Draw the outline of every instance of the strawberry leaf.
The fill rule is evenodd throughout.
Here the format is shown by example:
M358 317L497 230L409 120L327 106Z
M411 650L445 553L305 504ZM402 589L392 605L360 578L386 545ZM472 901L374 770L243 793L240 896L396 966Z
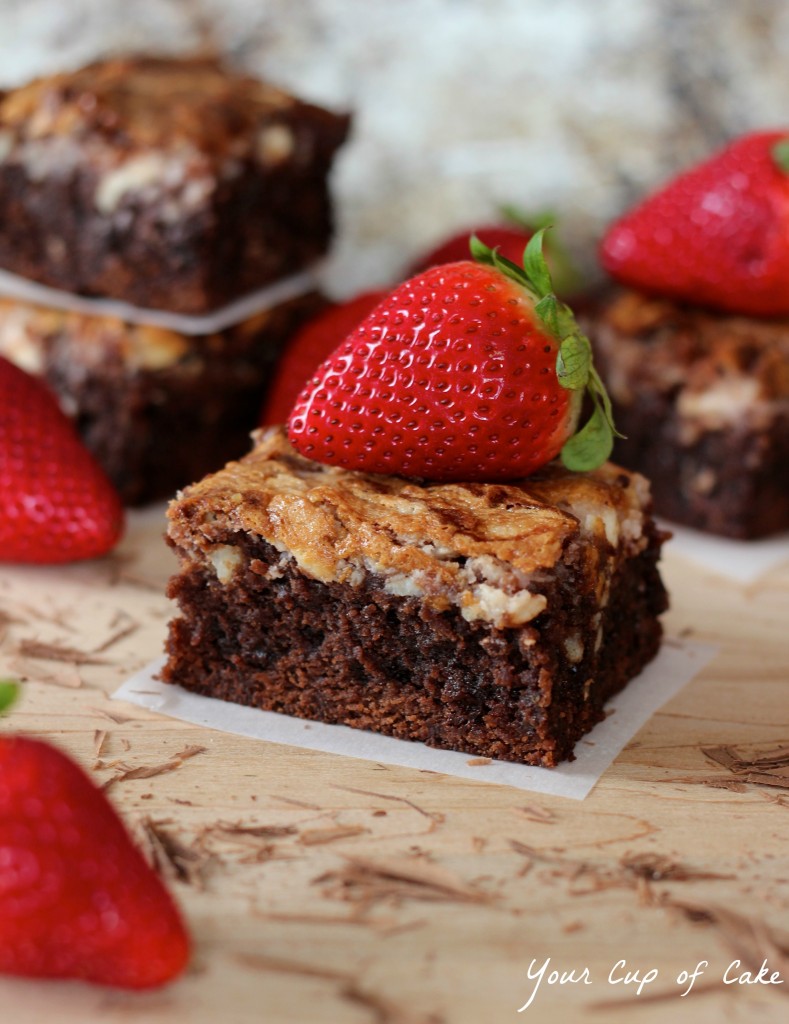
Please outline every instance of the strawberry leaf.
M552 292L551 275L543 254L543 243L546 228L541 228L531 238L525 248L523 260L524 269L527 277L541 299Z
M569 294L579 289L582 284L582 276L566 248L560 241L557 233L551 232L545 239L545 250L551 270L551 276L556 286L556 291L560 294ZM540 229L549 228L556 224L558 218L554 210L544 210L530 215L513 204L501 204L498 209L502 218L524 233L534 233Z
M489 265L493 265L493 250L483 242L473 233L469 239L469 248L472 257L478 262Z
M471 254L480 262L494 267L528 291L535 298L534 312L559 344L556 359L556 375L561 386L570 391L586 391L594 404L592 415L584 426L565 443L560 455L566 467L575 471L586 471L596 468L610 457L615 436L621 437L614 426L611 402L603 382L593 364L591 344L579 328L571 309L559 300L553 291L550 272L543 254L545 227L533 235L525 249L523 270L472 235L470 241Z
M610 457L613 446L613 432L603 409L600 404L595 403L593 413L584 426L564 444L561 453L561 461L568 470L579 472L594 470Z
M591 363L591 347L589 341L584 336L577 334L566 336L561 344L557 357L556 366L557 377L561 386L570 390L582 390L586 388L589 380Z
M772 159L779 169L785 173L789 173L789 138L781 140L774 144L771 151Z
M560 338L559 311L559 305L555 295L550 294L543 297L535 306L535 312L555 337Z
M588 388L596 404L600 405L611 430L613 436L624 439L625 435L621 434L616 428L614 424L612 404L605 385L593 364L590 364L590 376Z
M0 679L0 714L4 713L14 703L18 696L19 688L17 681L12 679Z
M553 225L557 218L554 210L544 210L530 215L514 204L505 204L498 205L498 212L501 218L510 224L526 233L532 233L540 229Z

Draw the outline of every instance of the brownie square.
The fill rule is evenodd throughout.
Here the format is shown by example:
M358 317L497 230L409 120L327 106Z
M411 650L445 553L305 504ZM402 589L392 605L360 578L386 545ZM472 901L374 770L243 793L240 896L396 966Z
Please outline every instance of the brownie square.
M327 467L296 455L280 427L259 434L253 452L185 490L169 507L169 540L182 562L168 589L181 611L171 623L164 679L198 693L310 719L341 724L482 756L549 766L571 756L575 742L603 717L603 704L655 655L661 639L660 615L667 603L657 566L662 538L650 518L647 481L609 464L590 474L572 474L556 464L517 484L422 484Z
M119 298L143 307L187 313L203 313L310 263L328 249L332 223L327 178L333 157L348 133L349 119L303 102L269 84L228 71L215 60L143 57L105 60L73 72L40 79L0 96L0 266L32 279L71 292Z
M257 425L263 396L275 358L292 332L324 302L314 291L280 304L214 334L193 336L148 325L129 323L116 318L49 309L14 300L0 299L0 354L47 381L76 425L81 436L113 481L126 504L135 505L173 496L178 488L248 451L250 431Z
M656 511L673 521L732 538L757 538L789 528L789 321L765 320L706 311L627 291L607 302L587 326L614 405L617 425L626 438L617 441L613 457L651 479Z

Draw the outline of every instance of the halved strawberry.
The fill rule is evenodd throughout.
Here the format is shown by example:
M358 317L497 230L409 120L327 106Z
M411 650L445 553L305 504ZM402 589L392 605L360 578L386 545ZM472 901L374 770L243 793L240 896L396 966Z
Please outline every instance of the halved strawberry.
M511 480L527 475L560 454L571 469L590 469L609 457L613 439L610 403L592 362L589 341L580 333L570 310L556 298L542 253L542 230L528 243L522 269L475 239L472 247L478 262L464 261L433 268L397 287L319 368L295 404L288 424L290 440L300 453L315 460L359 470L441 480ZM585 390L593 402L593 416L579 433L575 433Z
M81 442L72 423L60 409L54 397L40 381L0 357L0 561L60 563L106 554L117 542L123 530L123 509L117 493L101 468Z

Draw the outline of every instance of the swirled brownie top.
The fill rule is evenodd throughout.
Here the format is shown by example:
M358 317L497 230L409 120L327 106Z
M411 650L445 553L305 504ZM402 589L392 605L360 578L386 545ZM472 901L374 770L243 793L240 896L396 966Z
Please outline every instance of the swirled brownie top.
M284 109L305 106L280 89L250 77L231 73L212 58L116 58L94 63L79 70L39 79L0 98L0 130L29 141L55 137L70 137L77 141L95 135L110 141L115 149L173 148L187 141L201 151L243 156L242 150L254 144L254 130Z
M389 593L422 598L437 610L456 604L468 620L483 619L500 626L518 626L539 614L548 603L536 584L572 553L573 569L585 578L578 585L598 586L618 560L638 552L644 546L643 525L649 498L646 480L609 464L590 474L574 474L555 464L522 482L510 484L417 483L396 477L361 474L309 461L294 453L280 427L258 434L252 453L186 489L170 506L170 537L184 558L210 563L221 581L227 583L247 564L242 537L261 538L280 552L280 562L294 560L302 571L318 580L358 586L373 573ZM252 572L282 571L252 564Z
M707 391L725 381L748 381L750 397L772 400L789 398L789 320L761 320L750 317L718 313L631 291L623 291L597 317L594 334L611 347L615 391L620 389L620 377L626 375L632 388L637 389L640 380L662 390ZM617 366L624 371L617 375Z

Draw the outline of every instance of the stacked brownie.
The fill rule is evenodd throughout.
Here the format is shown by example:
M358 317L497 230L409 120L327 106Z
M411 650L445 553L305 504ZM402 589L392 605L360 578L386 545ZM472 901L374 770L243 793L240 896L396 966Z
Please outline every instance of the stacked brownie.
M733 538L747 540L789 530L789 324L784 320L756 318L717 312L630 290L617 293L590 321L588 326L614 406L617 426L624 436L616 442L615 457L624 464L645 474L651 479L657 511L673 521Z
M10 297L0 304L0 353L46 377L129 502L141 502L166 494L245 450L271 363L286 338L316 303L307 274L296 289L277 287L314 263L327 250L333 225L327 179L334 155L348 132L348 119L301 101L263 82L230 73L213 59L111 59L71 73L53 76L0 96L0 268L72 294L116 299L136 307L132 312L74 312ZM196 319L266 286L255 313L231 323ZM161 313L188 315L174 326L163 326Z

